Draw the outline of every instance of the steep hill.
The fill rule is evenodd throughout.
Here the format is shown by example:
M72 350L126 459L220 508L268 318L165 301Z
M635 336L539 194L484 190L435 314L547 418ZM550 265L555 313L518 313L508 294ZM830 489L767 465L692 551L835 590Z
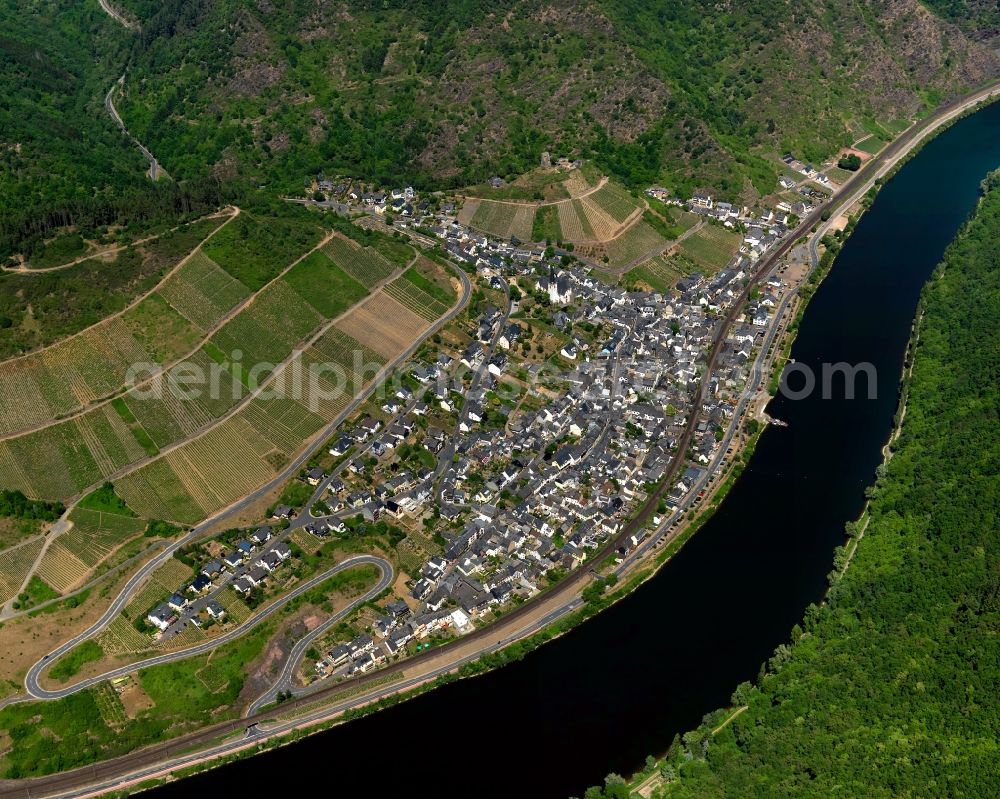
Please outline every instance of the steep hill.
M0 255L33 250L61 223L85 228L133 222L140 226L246 197L246 190L262 187L269 196L300 189L305 174L348 173L379 181L446 189L480 182L494 173L510 177L536 165L542 151L592 157L604 171L630 184L663 183L680 192L703 186L748 199L773 187L777 156L786 150L816 160L871 131L886 136L944 98L1000 75L1000 58L987 42L997 17L990 4L961 0L929 0L937 15L915 0L863 0L703 4L694 0L377 0L118 0L116 7L140 26L137 33L114 22L94 1L42 0L26 4L4 0L0 46ZM103 109L104 91L127 67L128 77L118 107L132 131L155 152L172 178L151 188L139 153L121 136Z
M913 0L871 0L865 3L761 2L748 9L734 4L712 5L689 0L593 0L583 3L560 0L321 2L298 0L176 0L160 5L131 0L131 10L144 24L135 49L126 115L174 174L191 175L209 167L222 176L241 175L285 189L301 185L303 173L322 169L436 186L471 184L494 172L508 175L536 164L541 151L589 153L620 178L641 182L662 179L685 185L705 184L736 194L750 177L758 192L771 188L775 169L767 159L789 148L814 160L857 138L865 129L902 119L1000 73L998 55Z

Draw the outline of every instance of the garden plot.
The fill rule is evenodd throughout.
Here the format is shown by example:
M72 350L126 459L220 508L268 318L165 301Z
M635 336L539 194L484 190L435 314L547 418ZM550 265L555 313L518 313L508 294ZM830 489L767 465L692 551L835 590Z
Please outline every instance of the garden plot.
M182 315L203 330L210 330L220 321L222 317L250 295L249 289L230 275L202 252L198 250L172 275L158 287L157 293Z
M36 559L42 548L44 540L41 536L0 552L0 605L4 604L15 596Z
M368 289L389 277L395 271L395 267L376 250L370 247L362 247L354 242L335 235L328 243L323 246L322 250L334 263L355 280Z
M365 303L352 309L336 326L389 361L403 353L429 325L427 320L402 305L381 290Z
M680 278L687 274L679 265L678 258L668 258L661 255L644 262L627 273L626 278L644 282L654 290L663 293L668 293Z

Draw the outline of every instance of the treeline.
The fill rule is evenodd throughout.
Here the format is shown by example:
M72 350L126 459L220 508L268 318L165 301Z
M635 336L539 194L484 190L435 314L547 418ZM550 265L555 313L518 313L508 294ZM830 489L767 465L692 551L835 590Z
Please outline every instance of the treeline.
M61 228L73 226L83 231L91 231L111 225L142 228L165 222L175 222L202 215L237 200L242 193L239 184L225 184L211 177L180 183L164 181L121 192L102 194L95 197L81 197L63 201L40 201L35 205L10 210L0 218L0 253L22 252L28 257Z
M757 685L743 684L733 693L732 704L747 709L725 724L734 707L710 713L701 727L676 738L664 762L648 766L661 770L659 796L684 799L861 796L871 799L894 799L901 796L997 796L996 742L1000 735L1000 648L996 644L1000 607L1000 359L995 333L1000 313L1000 176L994 174L983 186L989 190L974 219L953 243L921 299L918 343L912 350L912 374L905 386L906 407L901 433L887 466L880 467L871 489L867 525L847 525L853 541L837 552L826 606L809 606L802 622L763 668ZM591 788L586 797L623 796L617 779L607 789Z
M56 521L65 511L65 506L59 502L49 502L29 499L20 490L0 490L0 517L45 521Z

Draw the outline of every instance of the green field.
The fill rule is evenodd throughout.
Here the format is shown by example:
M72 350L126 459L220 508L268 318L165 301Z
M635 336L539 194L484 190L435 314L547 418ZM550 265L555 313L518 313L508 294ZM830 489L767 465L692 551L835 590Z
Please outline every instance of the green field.
M667 244L667 240L652 226L643 220L639 220L618 237L606 243L607 252L610 265L617 267L623 266L658 249L662 249Z
M323 250L333 262L359 283L369 289L387 278L395 271L395 267L375 249L368 247L363 247L339 237L335 237L323 246Z
M250 295L250 290L216 264L202 252L198 251L170 277L158 287L157 293L182 315L203 330L208 330L215 326L224 315Z
M258 291L277 276L282 270L319 241L321 231L312 221L299 218L258 217L244 212L209 240L203 248L206 255L238 281L253 291Z
M538 208L533 222L531 240L536 241L556 242L562 240L563 234L561 229L558 208L554 205L545 205Z
M290 270L282 279L291 287L321 315L329 320L338 316L369 293L364 286L336 265L326 253L318 250L312 253Z
M681 253L693 261L704 270L711 272L717 271L726 266L739 249L741 238L739 234L718 225L708 224L681 242L679 248Z
M855 144L856 149L872 154L876 154L886 145L887 141L873 134Z

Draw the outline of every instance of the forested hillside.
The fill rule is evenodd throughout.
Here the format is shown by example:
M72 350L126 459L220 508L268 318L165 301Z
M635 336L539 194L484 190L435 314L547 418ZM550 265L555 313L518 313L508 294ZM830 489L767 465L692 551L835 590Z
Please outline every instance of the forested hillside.
M979 797L997 796L1000 729L1000 539L1000 386L1000 355L994 334L1000 307L1000 177L995 175L977 216L950 249L921 301L922 318L901 437L873 492L869 523L846 572L834 581L825 608L810 607L802 628L793 629L791 646L780 647L759 687L740 686L733 703L750 707L713 737L709 731L730 715L729 709L707 716L705 726L676 741L662 770L671 781L662 790L663 797L857 797L894 799L902 796ZM617 795L618 785L594 790L588 796ZM835 576L844 568L846 552L837 553Z
M144 31L135 53L126 115L173 172L187 176L209 167L221 175L248 175L282 189L298 187L307 171L342 171L384 180L443 186L475 183L492 173L511 174L536 164L541 151L590 153L624 180L714 186L732 195L742 191L751 177L758 192L773 188L776 155L789 148L813 160L881 125L888 125L1000 73L998 57L912 0L861 3L775 2L719 6L688 0L595 0L586 4L564 0L309 2L305 0L175 0L161 5L130 0L130 10L143 21Z
M101 11L96 1L38 0L26 4L3 0L4 37L0 43L0 187L3 195L0 252L30 251L59 224L87 226L155 220L209 207L257 188L272 196L300 189L304 176L322 171L427 188L446 188L480 182L492 174L511 176L536 165L542 150L594 158L603 169L636 186L659 181L682 193L701 186L747 200L774 187L779 155L787 149L814 161L873 131L887 139L916 114L1000 74L1000 56L981 40L992 17L976 3L935 1L934 6L950 23L914 0L764 2L716 5L690 0L355 0L346 3L303 0L120 0L117 5L140 29L128 31ZM111 82L127 69L128 77L117 105L132 132L152 150L176 182L145 181L142 157L114 127L101 102Z

